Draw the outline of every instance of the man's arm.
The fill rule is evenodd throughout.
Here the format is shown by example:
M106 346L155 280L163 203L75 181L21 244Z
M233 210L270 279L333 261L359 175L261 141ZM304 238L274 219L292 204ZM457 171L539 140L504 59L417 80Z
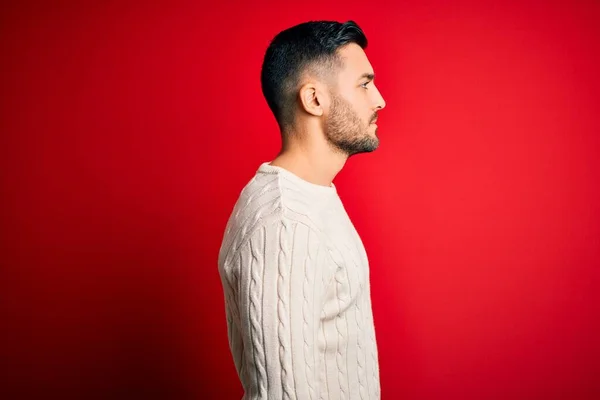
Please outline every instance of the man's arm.
M302 223L283 218L257 230L236 253L232 266L232 272L238 287L234 289L239 317L239 328L242 341L236 348L242 365L237 369L249 399L309 399L318 397L319 375L319 359L317 345L319 318L324 300L323 274L325 269L326 250L322 245L316 232Z

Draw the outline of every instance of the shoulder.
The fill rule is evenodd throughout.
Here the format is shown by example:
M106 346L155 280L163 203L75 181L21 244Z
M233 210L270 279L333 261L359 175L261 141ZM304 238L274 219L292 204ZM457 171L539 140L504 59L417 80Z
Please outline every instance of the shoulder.
M280 203L268 213L257 213L247 218L225 235L219 256L219 264L225 264L252 241L256 243L261 243L265 246L275 245L280 246L285 243L294 244L301 242L303 246L314 247L324 242L324 238L319 228L310 218L292 211Z
M319 196L280 173L264 173L258 172L242 190L229 219L226 227L219 255L219 265L223 264L259 230L263 229L269 232L276 231L279 237L286 239L298 229L312 233L312 237L324 241L323 228L327 223L332 196Z

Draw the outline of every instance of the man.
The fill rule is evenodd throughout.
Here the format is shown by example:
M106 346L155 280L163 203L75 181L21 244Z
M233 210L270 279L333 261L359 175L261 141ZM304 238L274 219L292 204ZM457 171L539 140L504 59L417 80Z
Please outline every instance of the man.
M344 23L319 21L300 24L279 33L267 48L261 75L263 93L279 125L282 137L282 149L275 159L260 166L256 174L243 190L227 225L219 256L219 270L224 289L229 342L236 368L245 391L245 399L380 399L378 358L371 305L368 261L363 245L342 204L332 181L351 155L375 150L379 143L375 121L385 102L374 84L374 72L364 52L368 42L361 29L352 21Z

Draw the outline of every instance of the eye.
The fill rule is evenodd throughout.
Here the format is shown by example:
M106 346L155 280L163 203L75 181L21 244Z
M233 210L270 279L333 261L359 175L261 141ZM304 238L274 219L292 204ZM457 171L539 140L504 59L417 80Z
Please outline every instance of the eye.
M368 81L366 82L361 84L360 86L365 89L368 89L367 85L372 81Z

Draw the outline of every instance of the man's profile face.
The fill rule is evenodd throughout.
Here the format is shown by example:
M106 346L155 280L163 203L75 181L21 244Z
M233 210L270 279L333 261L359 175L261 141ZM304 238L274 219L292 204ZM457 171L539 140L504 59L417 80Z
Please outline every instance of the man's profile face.
M356 44L351 43L337 51L342 61L342 65L337 72L336 87L331 90L331 105L325 121L325 133L328 140L334 147L349 155L374 151L379 145L376 121L378 111L385 107L385 101L373 83L374 75L373 68L369 62L363 49Z

